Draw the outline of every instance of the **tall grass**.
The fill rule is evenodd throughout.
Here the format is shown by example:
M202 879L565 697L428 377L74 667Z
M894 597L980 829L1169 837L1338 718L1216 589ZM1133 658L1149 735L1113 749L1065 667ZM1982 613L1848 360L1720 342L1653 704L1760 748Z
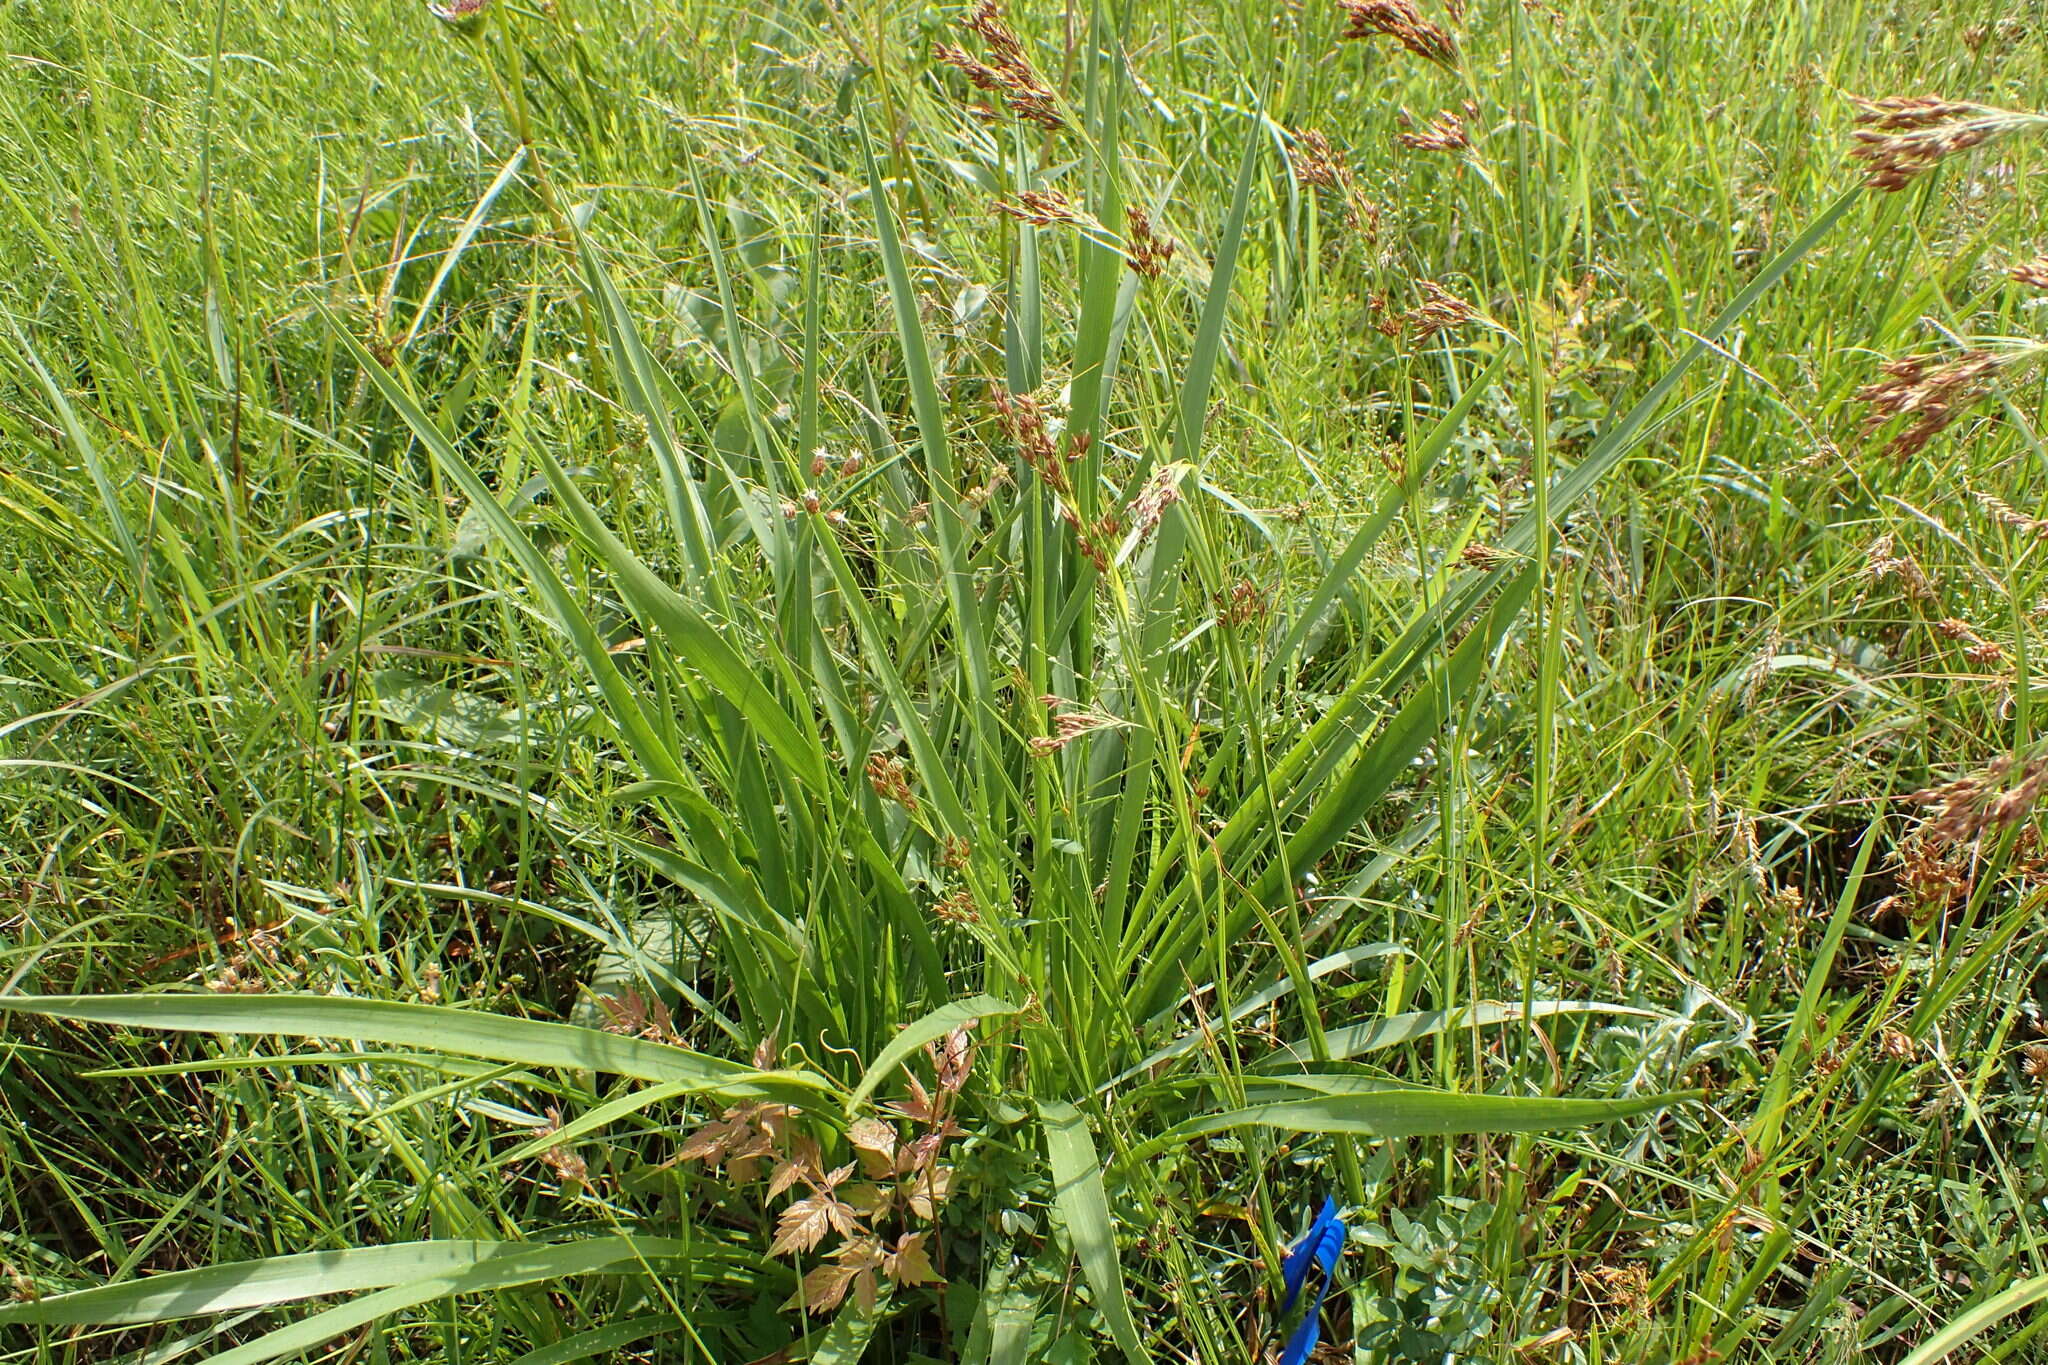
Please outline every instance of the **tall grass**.
M2030 1028L2036 863L2022 819L1945 839L1891 799L2001 753L2030 754L2032 390L2011 370L1901 464L1846 409L1925 314L1952 343L2026 332L2030 144L1957 145L1899 194L1857 189L1845 89L1886 93L1923 69L1992 104L2022 105L2030 50L1960 14L1888 52L1886 21L1831 7L1769 16L1475 9L1445 39L1342 41L1343 11L1076 9L1067 16L629 7L599 15L562 2L447 22L29 6L12 15L27 74L9 96L11 442L5 817L20 887L6 994L7 1344L25 1359L602 1358L1240 1358L1278 1343L1280 1255L1327 1193L1356 1228L1324 1336L1373 1358L1810 1359L1998 1340L2022 1355L2038 1290Z

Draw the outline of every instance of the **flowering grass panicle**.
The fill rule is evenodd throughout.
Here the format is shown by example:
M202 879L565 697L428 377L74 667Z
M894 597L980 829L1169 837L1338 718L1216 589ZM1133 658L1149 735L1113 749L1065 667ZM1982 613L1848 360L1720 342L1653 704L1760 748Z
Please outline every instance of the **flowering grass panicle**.
M990 57L984 62L953 43L935 42L932 53L936 59L961 71L979 89L999 96L1017 118L1053 132L1066 126L1055 95L1027 58L1020 40L1008 24L997 0L982 0L964 22L964 26L983 40Z
M1873 99L1851 97L1858 110L1850 157L1864 166L1866 186L1889 192L1900 190L1950 156L2016 130L2048 122L2043 116L1931 96L1892 96Z
M1462 326L1479 316L1472 305L1458 298L1433 280L1422 279L1415 282L1425 297L1423 302L1402 316L1406 328L1415 341L1424 341L1444 331Z
M1407 129L1396 133L1396 139L1402 146L1412 150L1454 152L1468 149L1472 145L1470 135L1463 121L1455 111L1443 110L1437 113L1423 129Z
M1423 18L1413 0L1339 0L1348 26L1339 37L1343 40L1362 40L1378 37L1390 37L1411 53L1448 69L1454 69L1459 61L1456 45L1445 28Z
M1896 419L1911 419L1890 441L1888 449L1901 463L1923 449L1933 437L1954 423L1974 401L1988 392L1991 380L2010 359L1985 350L1972 350L1940 364L1935 356L1910 356L1891 361L1883 367L1884 378L1858 389L1854 397L1872 408L1861 429L1868 438Z
M1161 276L1177 250L1177 243L1155 231L1148 214L1133 204L1125 209L1127 261L1131 269L1143 278L1155 279Z
M1014 201L998 200L992 207L995 212L1034 226L1048 227L1062 224L1085 228L1100 228L1095 220L1077 207L1059 190L1022 190Z
M1985 833L2014 825L2030 812L2048 787L2048 753L2022 759L2001 755L1976 772L1908 795L1904 800L1929 810L1922 830L1928 837L1953 845L1971 844Z

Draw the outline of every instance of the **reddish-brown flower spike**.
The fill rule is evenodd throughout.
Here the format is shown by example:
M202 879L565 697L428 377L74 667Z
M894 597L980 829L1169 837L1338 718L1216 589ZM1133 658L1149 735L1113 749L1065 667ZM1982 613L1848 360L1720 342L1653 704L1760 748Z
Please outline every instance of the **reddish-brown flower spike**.
M1447 68L1455 68L1458 60L1457 50L1449 34L1441 27L1423 18L1412 0L1338 0L1349 22L1340 39L1359 40L1382 36L1391 38L1411 53Z

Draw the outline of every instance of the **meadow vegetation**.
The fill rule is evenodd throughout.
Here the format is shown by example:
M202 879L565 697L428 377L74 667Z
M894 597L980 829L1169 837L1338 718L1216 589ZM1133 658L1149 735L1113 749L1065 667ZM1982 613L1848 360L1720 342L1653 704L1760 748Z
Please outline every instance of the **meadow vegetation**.
M443 6L9 0L0 30L0 1362L372 1362L1465 1361L1643 1362L2048 1359L2048 879L2031 666L2047 620L2041 358L2048 343L2043 22L2003 4L1346 0L901 4L886 0L447 0Z

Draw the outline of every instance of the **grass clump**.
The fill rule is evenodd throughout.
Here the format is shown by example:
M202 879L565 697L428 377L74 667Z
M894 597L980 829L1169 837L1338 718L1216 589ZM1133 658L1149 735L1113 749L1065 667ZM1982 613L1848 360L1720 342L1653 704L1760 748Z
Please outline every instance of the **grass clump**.
M2040 1320L2038 976L2036 358L2035 52L2000 24L1696 4L1658 14L1395 3L937 11L483 2L340 16L39 3L9 14L20 79L0 95L8 200L0 484L6 861L0 1353L25 1360L1233 1359L1353 1351L1362 1359L1934 1359L1965 1344L2026 1359ZM1936 80L1971 99L1872 95Z

